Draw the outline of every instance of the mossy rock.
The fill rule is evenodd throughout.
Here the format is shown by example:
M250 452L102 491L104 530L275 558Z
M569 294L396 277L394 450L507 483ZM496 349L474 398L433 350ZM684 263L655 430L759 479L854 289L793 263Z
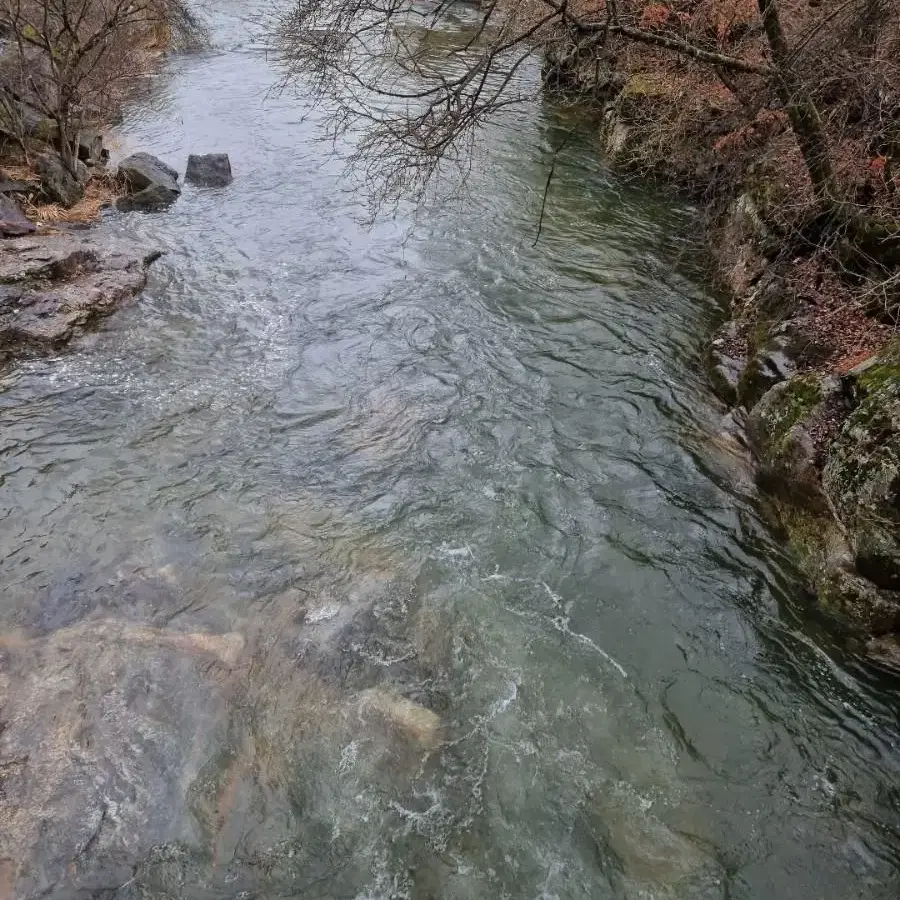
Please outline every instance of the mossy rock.
M900 632L900 592L882 589L854 569L854 555L843 530L832 516L814 512L793 504L770 500L763 506L767 515L780 526L786 537L793 559L816 595L821 610L851 630L867 636L879 637Z
M818 596L822 607L855 628L869 635L880 636L900 631L900 592L881 589L872 582L851 569L839 568L825 575L817 585Z
M792 377L770 388L748 416L748 440L760 463L757 480L763 490L818 513L828 514L828 504L822 488L817 461L817 449L813 436L817 423L822 419L829 404L843 393L839 379L811 374Z
M772 497L764 497L763 510L767 518L778 525L784 534L793 559L813 590L817 591L820 583L830 572L851 567L853 563L853 555L843 531L831 515Z
M883 588L900 591L900 344L894 342L874 363L858 374L856 380L861 401L845 423L837 439L829 449L823 476L825 491L850 534L855 549L859 571Z

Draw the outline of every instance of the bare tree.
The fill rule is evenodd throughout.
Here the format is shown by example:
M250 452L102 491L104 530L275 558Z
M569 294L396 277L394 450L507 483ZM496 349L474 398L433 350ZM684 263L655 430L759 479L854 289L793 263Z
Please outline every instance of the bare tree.
M446 0L298 0L278 24L278 52L290 79L330 107L332 132L351 130L361 135L354 161L383 199L421 189L444 160L463 162L479 125L506 106L531 99L544 88L577 83L594 97L610 97L623 86L616 73L617 61L628 52L668 54L674 71L689 66L717 78L747 107L748 123L762 110L782 111L803 159L815 202L806 217L864 234L874 217L862 214L836 169L835 142L843 139L840 116L827 91L844 90L851 78L869 108L865 116L880 116L887 136L900 113L900 80L891 56L898 19L898 0L823 0L815 4L776 0L483 0L478 4ZM543 85L531 82L522 75L537 43L545 53ZM895 234L895 224L877 219L879 233ZM784 25L784 8L790 7L791 30ZM468 24L460 28L460 11L469 11Z
M79 132L88 124L101 121L118 99L123 81L146 70L148 47L168 40L173 29L183 34L200 26L179 0L0 0L0 27L7 36L6 63L2 87L5 105L22 113L34 109L55 123L57 141L64 164L73 172L78 155Z

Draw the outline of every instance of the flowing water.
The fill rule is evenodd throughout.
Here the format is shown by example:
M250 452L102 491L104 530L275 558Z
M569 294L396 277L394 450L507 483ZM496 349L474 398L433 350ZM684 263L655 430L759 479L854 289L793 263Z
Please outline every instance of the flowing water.
M4 765L35 767L21 800L23 861L0 858L0 873L17 896L424 898L894 898L900 895L900 768L896 690L803 614L805 597L747 497L712 463L717 409L698 370L698 353L719 309L697 278L692 213L615 178L586 138L569 141L554 179L541 239L533 248L540 197L560 126L552 110L525 106L486 132L465 203L405 208L367 228L340 161L319 139L318 113L293 96L270 94L278 73L246 36L242 4L229 0L214 11L215 51L172 59L122 125L122 150L147 149L182 169L188 152L229 151L237 178L227 189L191 189L165 214L116 216L101 227L165 250L144 295L77 351L17 366L2 381L2 659L19 652L13 673L34 727L34 752Z

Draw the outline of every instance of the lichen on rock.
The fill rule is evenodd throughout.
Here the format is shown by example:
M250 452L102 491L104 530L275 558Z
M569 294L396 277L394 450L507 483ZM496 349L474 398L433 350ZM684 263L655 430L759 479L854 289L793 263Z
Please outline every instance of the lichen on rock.
M894 342L880 357L857 376L856 383L861 399L828 452L823 475L824 487L837 513L850 532L856 555L856 565L860 572L881 587L893 590L900 589L900 362L900 343Z
M834 377L823 378L815 374L806 374L781 382L770 388L748 416L748 439L760 463L758 479L765 490L817 512L827 513L828 509L817 466L817 448L813 435L818 421L825 415L827 403L841 394L841 383Z

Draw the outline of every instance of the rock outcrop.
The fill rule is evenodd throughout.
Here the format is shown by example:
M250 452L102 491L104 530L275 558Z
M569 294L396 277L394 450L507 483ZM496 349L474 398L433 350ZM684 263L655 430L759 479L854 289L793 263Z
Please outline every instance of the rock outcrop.
M229 184L233 179L230 161L227 154L215 153L214 154L198 155L189 155L185 176L185 181L201 186L220 187Z
M894 343L875 361L854 376L860 402L846 420L840 433L830 448L824 470L824 487L834 508L851 534L857 570L881 588L900 591L900 343Z
M0 357L7 358L39 351L59 348L99 319L112 313L145 286L147 266L159 255L100 250L83 235L60 234L47 236L13 239L0 243Z
M769 492L824 514L828 512L828 504L821 484L819 436L826 427L829 417L846 415L846 403L841 380L833 376L822 377L812 373L776 383L752 409L746 422L750 445L760 462L758 479Z
M40 155L37 160L37 170L41 180L41 191L45 198L51 202L58 203L67 208L75 205L84 195L84 184L66 168L59 156L52 152L47 152Z
M757 480L794 553L795 558L817 594L822 608L864 636L900 635L900 342L895 342L880 355L843 378L812 373L796 375L771 387L751 410L747 420L747 437L759 464Z

